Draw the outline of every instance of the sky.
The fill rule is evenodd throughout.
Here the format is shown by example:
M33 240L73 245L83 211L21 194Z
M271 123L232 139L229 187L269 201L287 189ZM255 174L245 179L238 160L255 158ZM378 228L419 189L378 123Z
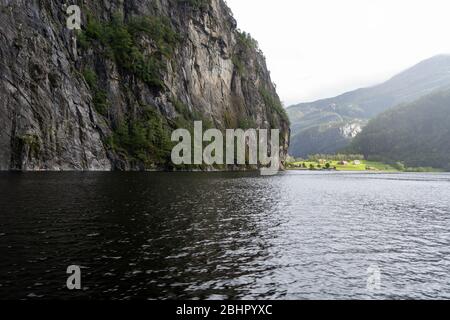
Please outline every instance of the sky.
M423 60L438 54L450 53L450 0L258 0L225 0L232 10L240 29L250 33L258 42L267 59L267 63L281 99L286 106L335 96L348 91L380 83Z

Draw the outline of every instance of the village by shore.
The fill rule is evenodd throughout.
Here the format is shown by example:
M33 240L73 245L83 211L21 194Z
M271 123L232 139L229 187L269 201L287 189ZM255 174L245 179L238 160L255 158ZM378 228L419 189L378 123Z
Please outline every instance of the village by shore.
M358 171L381 172L439 172L440 170L428 167L418 168L410 168L406 166L402 162L390 163L386 163L375 161L366 161L362 155L342 155L320 155L310 156L307 160L303 159L296 159L290 158L285 169L290 170L328 171Z

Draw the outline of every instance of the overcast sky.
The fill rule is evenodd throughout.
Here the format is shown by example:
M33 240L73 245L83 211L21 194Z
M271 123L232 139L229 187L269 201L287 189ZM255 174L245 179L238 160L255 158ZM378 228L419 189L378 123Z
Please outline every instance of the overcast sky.
M347 91L381 82L398 72L436 54L450 53L450 0L258 0L226 0L238 22L238 27L252 34L258 41L267 59L268 66L281 98L286 105L334 96Z

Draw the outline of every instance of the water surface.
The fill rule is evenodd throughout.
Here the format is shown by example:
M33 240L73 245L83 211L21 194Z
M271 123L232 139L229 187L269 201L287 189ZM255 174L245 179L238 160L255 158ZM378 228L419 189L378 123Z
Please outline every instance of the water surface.
M273 177L262 177L248 173L58 173L0 173L0 299L69 299L74 298L107 299L337 299L359 298L364 299L450 298L450 174L395 174L287 172ZM66 289L66 268L70 265L82 265L82 290L73 292ZM367 268L377 266L382 273L380 290L367 291Z

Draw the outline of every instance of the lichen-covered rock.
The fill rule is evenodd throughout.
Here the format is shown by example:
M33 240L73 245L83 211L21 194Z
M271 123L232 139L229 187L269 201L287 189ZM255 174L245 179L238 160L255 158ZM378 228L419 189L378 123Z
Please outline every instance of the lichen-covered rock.
M0 1L0 170L140 170L156 168L170 168L170 132L177 127L188 127L196 120L202 120L210 126L220 128L280 128L282 133L281 154L286 155L289 139L289 124L267 70L264 57L251 37L239 31L229 9L222 0L192 0L66 1L51 0L31 1ZM82 13L82 32L67 29L65 8L73 4L80 6Z

